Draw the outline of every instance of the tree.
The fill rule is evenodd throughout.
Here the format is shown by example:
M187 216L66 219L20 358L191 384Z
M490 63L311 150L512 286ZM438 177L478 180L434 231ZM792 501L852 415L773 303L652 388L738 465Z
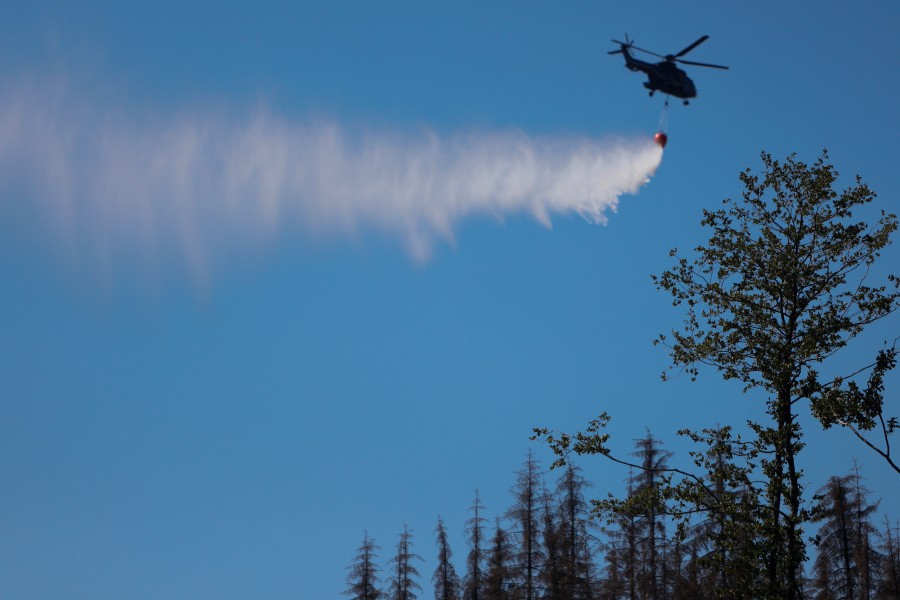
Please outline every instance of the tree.
M683 539L690 556L686 569L688 576L683 594L690 594L690 589L695 588L703 597L733 600L746 600L763 595L756 566L764 556L759 553L760 521L766 507L760 503L760 492L750 478L756 469L757 445L732 436L731 427L704 429L700 434L683 429L679 434L688 436L696 443L705 445L707 450L690 452L696 466L707 473L701 481L685 478L670 488L669 493L688 517L698 516L700 520L696 524L676 513L679 523L676 540Z
M412 533L404 523L404 528L397 545L397 552L392 560L393 574L390 580L390 600L416 600L417 596L415 590L421 591L421 586L416 580L419 574L413 562L422 558L412 552Z
M363 542L356 555L354 564L349 567L350 572L347 578L348 589L343 594L351 597L351 600L378 600L381 596L381 592L378 588L378 569L375 563L377 547L372 539L365 532Z
M599 582L598 598L602 600L618 600L622 598L633 598L633 595L626 595L629 583L623 576L623 570L619 563L620 554L612 548L606 555L606 563L604 570L606 577Z
M460 600L460 580L451 562L452 554L447 538L447 534L440 516L436 528L438 552L438 565L433 575L433 583L435 587L435 600Z
M558 540L559 550L563 559L562 568L563 599L586 600L594 597L595 568L594 563L594 538L593 533L597 526L590 520L589 507L583 493L589 486L588 482L580 475L580 469L569 463L557 484L556 493L559 499L558 512Z
M881 575L880 568L883 557L878 551L875 543L882 535L872 523L871 518L877 509L880 501L870 505L868 497L872 492L862 485L862 478L859 471L859 466L854 462L854 469L851 475L852 508L853 522L855 526L854 533L857 543L854 559L859 577L860 582L860 597L866 600L874 597Z
M676 550L673 554L676 564L672 595L673 600L695 600L709 596L704 585L697 544L688 544L685 548L681 548L681 543L676 540Z
M484 578L484 551L482 546L484 538L483 529L486 519L480 516L484 508L480 502L478 493L476 489L475 498L471 507L472 515L466 522L466 533L469 545L469 551L466 562L466 573L463 584L463 600L482 600L482 589Z
M801 483L802 472L797 459L803 445L797 410L805 405L824 428L844 426L900 473L891 453L889 437L898 427L897 419L883 415L884 375L896 366L896 342L879 350L871 364L838 375L820 376L819 369L835 369L830 359L868 326L894 312L900 302L900 279L891 273L882 285L870 285L866 278L897 227L896 215L882 213L873 225L854 220L854 213L873 201L875 194L859 180L840 193L833 189L838 176L824 154L811 167L790 156L782 163L763 153L763 174L755 175L749 169L739 176L745 188L740 201L725 200L723 209L704 212L702 224L713 232L706 246L696 247L694 259L678 258L676 266L653 279L659 289L672 295L674 305L688 308L683 328L656 341L669 348L673 366L662 375L666 378L678 370L696 378L702 365L714 367L725 379L741 382L745 393L757 392L764 398L768 420L762 423L748 422L755 439L744 441L728 438L720 441L730 455L749 461L733 469L758 468L765 487L758 499L750 488L751 498L760 509L753 534L765 584L755 597L797 599L801 596L802 568L806 553L802 527L810 515ZM608 446L609 434L602 433L610 418L604 413L576 436L536 429L536 437L545 437L563 462L568 452L599 454L626 465L636 466L613 456ZM668 495L682 502L697 501L697 510L708 510L719 501L703 477L680 469L668 469L668 475L683 477L682 481L664 483ZM874 430L880 443L869 437Z
M641 468L633 476L631 486L634 490L633 500L635 505L641 508L637 514L636 529L637 544L642 559L638 577L638 589L642 592L642 597L656 599L666 597L665 567L666 541L666 528L664 518L666 509L662 500L661 487L664 483L661 474L666 471L671 453L661 450L661 442L648 431L646 437L634 441L637 451L631 454L637 457Z
M896 420L883 418L883 375L895 366L896 347L879 350L874 362L859 371L821 381L817 368L870 325L898 308L900 281L894 274L888 275L886 285L870 286L865 283L871 268L897 228L897 216L883 212L875 225L852 221L854 212L874 200L876 194L857 177L856 184L838 194L833 188L838 175L824 153L811 167L790 156L783 164L763 152L763 177L745 171L740 177L745 187L742 203L725 199L725 209L704 212L703 225L714 230L707 247L698 246L693 263L682 257L674 268L653 279L659 288L672 294L675 306L687 302L688 312L683 331L673 331L673 344L662 335L658 341L670 348L673 364L696 377L699 365L715 366L726 379L738 379L747 389L761 388L769 394L769 412L778 427L791 425L790 408L803 399L810 403L813 413L826 428L837 424L849 427L857 433L879 427L886 437L897 427ZM868 384L863 389L851 377L871 369ZM880 451L870 445L898 471L887 449ZM786 452L789 440L779 440Z
M824 154L812 167L790 156L782 163L763 153L763 175L754 175L749 169L740 175L745 188L741 202L725 200L725 208L704 212L703 225L713 231L707 246L696 247L693 261L681 257L675 267L654 278L658 288L671 294L675 305L688 305L684 328L658 340L670 349L674 368L684 369L695 379L702 364L714 367L726 378L742 382L745 392L758 388L765 393L770 425L755 425L759 438L771 448L771 457L762 461L769 505L767 575L770 597L799 598L799 574L805 555L801 524L807 519L797 457L803 446L795 407L805 400L822 426L846 425L895 468L887 442L881 450L862 434L879 426L886 442L897 422L883 416L883 374L895 365L896 349L883 349L869 368L871 377L863 389L852 378L863 370L822 380L817 369L870 324L897 310L900 280L889 274L887 285L868 286L865 277L898 226L896 216L882 213L875 225L853 220L853 213L872 201L876 195L857 178L856 184L838 194L833 188L838 175Z
M496 518L495 530L487 563L487 568L484 581L484 587L482 596L484 600L511 600L510 589L512 585L512 573L510 567L511 556L510 545L505 530L501 527L499 518Z
M538 596L539 573L545 559L540 542L540 519L542 503L545 491L538 465L530 451L524 466L518 473L517 481L512 491L516 502L507 513L515 528L512 533L516 542L512 570L517 586L516 597L525 600L536 600Z
M553 600L571 597L566 595L565 586L566 575L562 544L562 529L556 518L554 507L551 505L551 495L546 493L543 497L542 520L542 554L544 559L543 564L539 570L538 586L542 591L542 598Z
M818 592L817 599L830 597L870 599L874 596L879 578L878 569L881 558L877 550L876 543L879 533L872 523L871 518L879 505L868 503L869 490L862 486L860 473L856 468L852 474L841 477L833 476L819 492L821 499L814 521L822 522L817 538L818 551L813 568L813 584Z
M882 548L883 559L881 565L881 579L878 590L877 599L882 600L900 600L900 525L892 525L886 515L884 521L884 530Z
M608 522L617 524L619 528L610 534L613 541L611 553L608 557L621 570L614 574L616 581L626 582L627 598L643 598L658 599L667 598L670 585L670 554L665 521L668 511L663 498L663 488L670 484L667 462L671 454L661 448L661 442L648 431L646 437L635 440L636 451L631 455L637 458L627 481L627 495L624 500L610 499L594 502L599 514L608 516Z
M636 600L640 597L638 587L640 557L638 539L638 509L630 505L627 501L607 511L609 524L615 524L617 528L607 532L610 542L606 556L607 562L607 577L604 584L603 597L612 600L623 598L630 600ZM627 480L627 498L634 498L634 475L633 470Z
M565 465L569 454L600 455L630 468L626 498L594 499L592 513L618 527L608 532L611 541L606 556L608 563L601 593L602 598L641 598L653 584L647 573L657 573L662 594L685 582L681 574L684 550L698 561L688 567L705 570L704 587L706 597L743 599L767 597L757 567L765 555L761 554L765 505L760 499L761 493L751 479L760 452L759 443L745 441L727 426L694 432L686 429L678 432L707 449L690 452L695 465L707 473L703 476L667 465L668 455L660 456L655 442L646 444L650 452L637 452L638 461L623 460L614 455L608 447L610 434L603 432L611 418L604 413L590 423L586 431L571 435L542 428L535 428L535 438L543 437L557 456L551 468ZM645 531L652 522L647 516L674 519L676 526L672 545L655 557ZM665 549L668 543L661 523L656 520L658 537L655 547ZM691 519L702 519L696 526Z

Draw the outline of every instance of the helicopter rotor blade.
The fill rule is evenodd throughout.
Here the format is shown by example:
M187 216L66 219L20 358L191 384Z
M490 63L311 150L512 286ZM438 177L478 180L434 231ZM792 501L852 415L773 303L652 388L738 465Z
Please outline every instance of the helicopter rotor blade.
M705 35L700 38L688 46L678 53L674 55L671 55L675 58L678 58L686 54L691 51L699 45L707 40L710 37L707 35Z
M628 42L622 42L618 40L610 40L616 43L623 47L635 50L661 58L667 58L659 54L637 47L633 45L633 40L629 40ZM619 53L623 52L621 48L616 50L608 52L610 54Z
M674 59L678 62L683 64L713 68L721 69L725 70L729 70L729 67L725 66L706 63L691 61L680 59Z
M650 51L637 47L633 45L630 45L631 48L638 51L655 56L659 58L666 58L665 56L658 54L654 52Z

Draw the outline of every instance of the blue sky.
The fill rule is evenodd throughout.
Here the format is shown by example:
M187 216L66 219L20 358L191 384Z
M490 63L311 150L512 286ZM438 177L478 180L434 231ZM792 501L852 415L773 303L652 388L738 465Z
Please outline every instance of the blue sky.
M514 474L531 448L545 465L548 452L527 440L534 425L574 430L605 409L613 415L614 444L624 452L649 428L685 461L675 430L759 418L763 402L705 372L698 382L659 380L668 357L650 341L682 320L648 278L670 266L667 250L701 244L700 212L740 193L739 171L758 167L760 150L813 161L825 146L847 184L857 172L879 194L878 207L895 212L900 191L893 119L900 94L900 6L887 0L862 3L596 3L354 3L52 2L8 3L0 27L1 135L17 113L33 116L24 145L0 145L0 391L4 415L0 427L0 596L16 598L334 598L344 589L346 568L367 529L388 557L405 522L414 530L428 598L437 515L444 517L460 569L466 551L461 533L476 487L490 515L506 510ZM222 214L213 189L245 162L206 156L205 148L229 148L248 131L263 132L244 157L264 173L281 154L267 154L279 136L325 125L346 132L346 145L419 156L430 134L444 147L505 135L571 158L602 155L622 140L636 148L657 129L663 99L647 97L638 76L606 53L627 32L640 46L668 54L706 33L712 37L689 58L732 66L730 72L690 69L700 94L690 107L669 108L669 145L651 180L635 194L602 196L604 226L562 209L548 228L524 205L507 211L489 203L449 217L414 204L394 220L371 215L352 225L317 219L308 205L264 211L263 195L236 194L239 210ZM810 423L803 464L811 490L860 461L869 486L896 518L900 480L844 431L820 432ZM857 365L900 330L896 315L876 325L838 360L837 367ZM596 460L581 462L598 495L621 490L624 471ZM170 132L206 131L183 172ZM320 183L324 199L342 184L366 190L358 177L339 169ZM417 254L408 234L424 223L450 227L426 230L428 252ZM45 144L46 121L59 125L64 145ZM94 157L94 133L113 141L103 161ZM161 175L141 171L143 151L161 161ZM898 413L896 373L888 380L889 412ZM188 183L168 197L167 178L184 172ZM61 175L48 148L59 148L71 171ZM900 246L886 251L880 268L900 264ZM109 206L120 194L138 196L142 203ZM478 155L488 167L503 152ZM356 172L354 158L336 165Z

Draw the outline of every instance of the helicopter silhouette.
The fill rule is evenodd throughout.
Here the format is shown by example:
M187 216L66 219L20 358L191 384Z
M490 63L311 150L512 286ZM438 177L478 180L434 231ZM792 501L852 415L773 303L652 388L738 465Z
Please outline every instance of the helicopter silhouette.
M697 93L695 84L684 71L678 68L675 63L714 68L728 70L726 66L690 61L680 58L710 38L706 34L676 54L662 55L636 47L626 34L626 42L611 40L620 45L619 49L611 51L608 54L623 54L625 59L625 67L632 71L641 71L647 74L649 80L643 84L651 97L657 91L683 99L684 105L688 105L690 98L696 97ZM643 52L664 59L656 63L645 62L632 56L631 50Z

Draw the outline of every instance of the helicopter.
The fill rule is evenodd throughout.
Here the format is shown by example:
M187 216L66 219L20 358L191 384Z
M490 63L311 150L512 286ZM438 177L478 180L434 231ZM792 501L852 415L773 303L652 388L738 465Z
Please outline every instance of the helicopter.
M726 70L730 67L719 65L690 61L680 58L710 38L706 34L676 54L662 55L636 47L626 34L626 42L611 40L615 43L619 44L620 48L609 52L609 54L623 54L625 59L625 67L632 71L642 71L647 74L649 80L642 85L649 90L649 95L653 96L656 91L660 91L669 96L674 96L683 99L684 105L688 105L690 98L696 97L697 93L694 83L683 70L679 69L675 63L714 68ZM631 52L632 49L664 59L663 61L655 63L645 62L634 57Z

